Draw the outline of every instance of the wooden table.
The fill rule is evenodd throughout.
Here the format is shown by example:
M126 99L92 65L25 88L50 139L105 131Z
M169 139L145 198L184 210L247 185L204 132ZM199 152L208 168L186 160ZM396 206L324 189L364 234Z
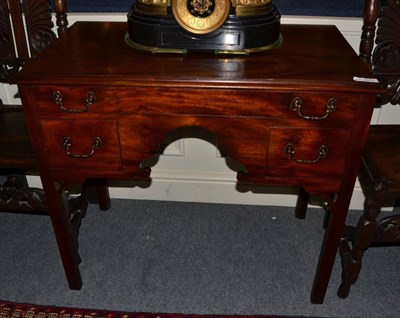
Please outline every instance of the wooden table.
M378 84L354 81L353 77L371 78L372 74L357 56L335 26L282 25L283 44L274 50L247 56L217 56L213 54L190 53L186 55L153 55L130 48L125 42L126 23L104 22L80 22L75 24L53 44L19 72L17 79L35 152L39 160L41 176L57 240L70 288L79 290L82 284L78 263L77 243L71 230L72 224L67 205L65 189L88 179L135 178L150 178L150 169L141 165L142 161L156 152L163 139L171 132L184 127L199 127L216 135L227 154L244 165L246 170L238 172L237 181L243 183L298 186L300 190L296 211L298 217L305 217L309 194L320 196L328 203L331 213L323 242L311 297L313 303L322 303L326 292L358 170L360 155L364 144L377 94L381 90Z

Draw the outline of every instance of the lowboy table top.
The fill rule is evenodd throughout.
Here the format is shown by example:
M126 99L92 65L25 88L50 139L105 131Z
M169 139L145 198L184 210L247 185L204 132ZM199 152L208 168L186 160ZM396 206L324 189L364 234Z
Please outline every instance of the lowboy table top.
M256 53L249 56L216 56L212 53L190 53L186 55L174 54L169 55L165 54L155 55L133 49L125 43L126 23L106 22L78 22L73 25L66 34L61 35L62 40L54 42L51 48L42 53L24 68L18 75L18 83L52 83L55 78L58 84L84 82L92 84L139 85L196 85L219 85L281 88L294 89L315 88L349 90L353 92L369 90L376 85L358 83L353 80L353 76L366 77L372 76L366 66L362 63L335 26L287 25L282 25L283 45L270 51Z
M165 136L172 131L190 126L208 130L215 134L229 155L243 164L245 171L238 172L238 181L262 184L294 185L300 187L295 216L304 219L310 194L319 196L329 205L330 213L311 295L312 303L323 302L340 240L350 201L377 94L382 90L379 84L355 81L353 77L368 78L374 77L335 26L295 25L282 25L283 44L278 48L245 56L217 56L212 53L164 54L157 55L135 50L125 43L126 23L106 22L80 22L75 24L57 40L23 68L16 78L24 106L24 110L39 168L52 222L70 288L78 289L82 286L75 233L66 202L65 188L69 185L80 184L89 178L101 179L116 178L148 177L151 171L142 165L143 160L154 154Z

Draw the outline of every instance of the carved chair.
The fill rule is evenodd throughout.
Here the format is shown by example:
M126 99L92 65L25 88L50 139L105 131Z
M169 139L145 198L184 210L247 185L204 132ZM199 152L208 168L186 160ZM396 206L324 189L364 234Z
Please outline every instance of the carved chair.
M0 82L7 83L12 83L13 76L25 63L47 47L57 36L52 30L54 26L52 19L52 9L54 8L56 19L57 31L60 36L68 27L66 0L61 0L0 0ZM42 189L30 188L25 177L27 173L37 174L37 163L31 145L28 132L25 123L22 105L4 105L0 98L0 174L7 177L0 187L0 212L16 212L36 214L47 214L46 201ZM84 213L87 200L91 192L92 186L88 183L83 186L81 195L70 201L71 211L79 211L79 222ZM95 199L103 210L108 209L110 204L108 189L103 181L95 184L97 197Z
M369 247L395 245L400 244L400 214L392 214L383 218L378 216L383 206L393 206L400 197L400 125L371 125L367 142L363 154L359 175L359 179L365 196L364 211L355 227L346 227L341 243L340 249L342 260L342 283L338 291L338 296L344 298L348 296L351 285L356 282L360 271L365 250ZM378 97L376 105L381 106L388 103L395 105L400 104L400 0L367 0L365 5L363 32L360 47L360 57L372 67L374 73L382 84L386 86L386 92ZM374 38L376 45L374 49Z

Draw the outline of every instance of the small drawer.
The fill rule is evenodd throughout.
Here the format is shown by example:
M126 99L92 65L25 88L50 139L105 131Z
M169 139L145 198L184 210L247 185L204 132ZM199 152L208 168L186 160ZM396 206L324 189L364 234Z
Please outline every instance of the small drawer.
M70 120L41 120L45 144L48 151L50 162L52 168L75 169L83 169L96 170L100 169L117 170L121 170L121 163L120 148L118 136L117 125L116 121Z
M283 127L273 127L271 130L268 152L266 162L266 174L270 176L311 178L324 180L341 178L349 150L349 145L351 138L351 130L343 129L314 129Z

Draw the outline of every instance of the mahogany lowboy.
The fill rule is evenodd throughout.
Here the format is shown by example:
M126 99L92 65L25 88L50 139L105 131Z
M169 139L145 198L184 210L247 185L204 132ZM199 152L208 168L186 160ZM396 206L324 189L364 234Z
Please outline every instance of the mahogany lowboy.
M332 213L327 226L310 300L315 303L323 302L356 178L359 163L377 93L382 90L378 84L354 81L352 77L372 78L372 74L360 60L335 26L282 25L283 44L274 50L247 56L217 56L207 53L190 53L186 55L153 55L130 48L124 41L127 23L101 22L78 22L19 73L17 79L24 105L25 113L37 158L60 251L70 287L78 290L82 284L79 272L77 246L70 237L65 190L67 186L84 182L88 178L149 178L151 170L142 165L143 160L157 152L162 142L170 132L186 127L198 127L213 133L228 155L244 165L244 171L238 171L238 182L259 184L299 186L300 191L296 212L297 217L305 216L309 194L321 196L328 204Z

